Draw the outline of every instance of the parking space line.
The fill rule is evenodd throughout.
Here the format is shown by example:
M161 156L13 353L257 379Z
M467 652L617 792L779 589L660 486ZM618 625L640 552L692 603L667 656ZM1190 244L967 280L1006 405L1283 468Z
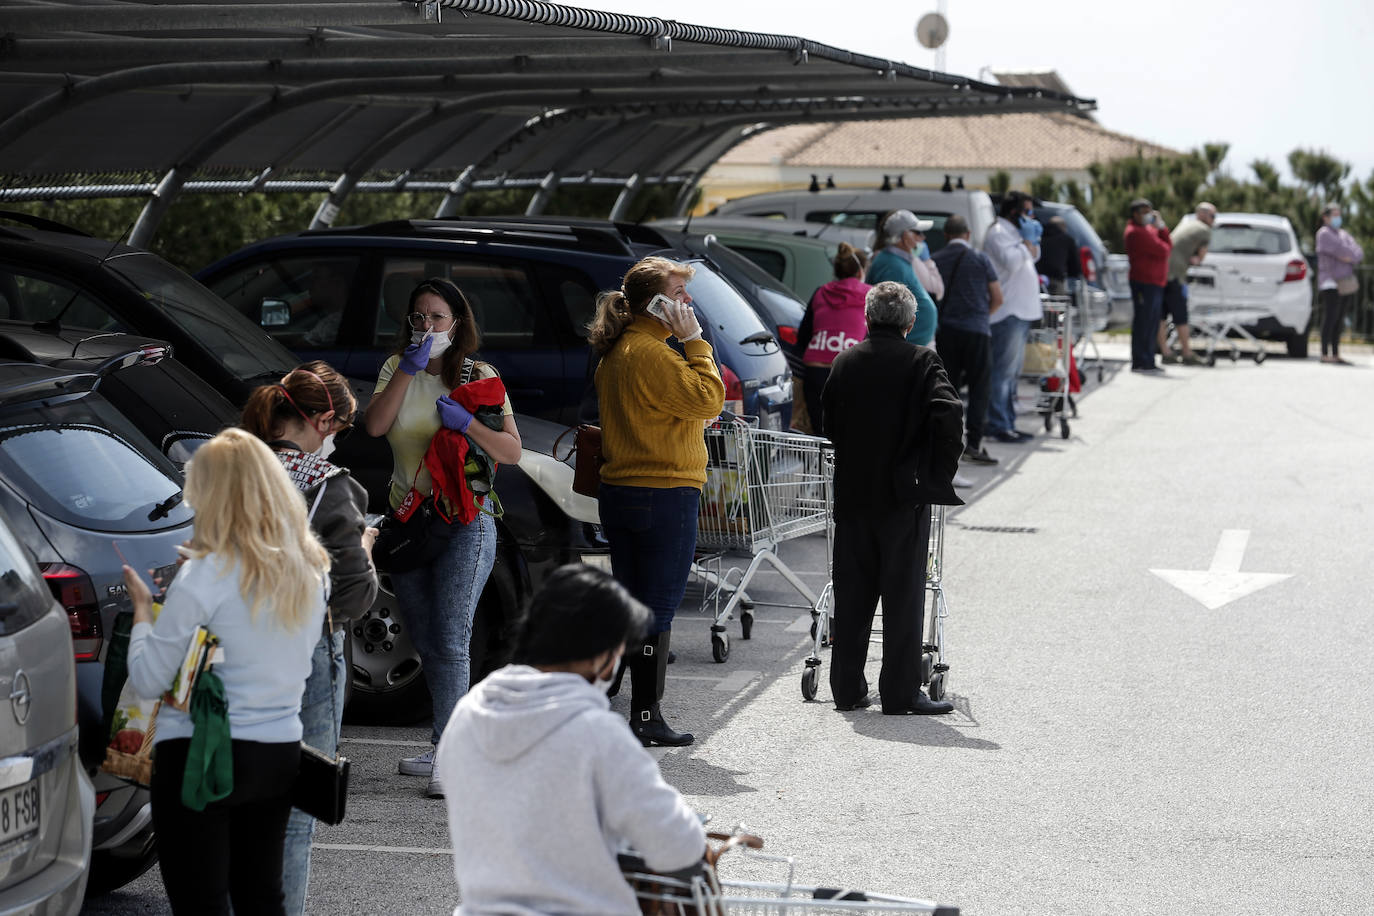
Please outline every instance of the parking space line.
M797 618L786 627L785 632L809 632L813 621L810 613L806 613Z
M707 682L715 682L720 680L720 678L713 676L687 675L681 675L669 674L666 679L671 680L692 681Z
M340 738L340 743L349 743L371 745L426 748L431 747L432 743L428 741L419 741L358 737L354 737L345 735Z
M312 843L312 848L318 850L324 850L358 852L384 852L414 855L443 855L452 856L454 851L450 848L428 847L406 847L365 844L323 843Z
M750 670L736 670L721 680L712 689L716 691L729 692L737 692L748 686L762 672Z

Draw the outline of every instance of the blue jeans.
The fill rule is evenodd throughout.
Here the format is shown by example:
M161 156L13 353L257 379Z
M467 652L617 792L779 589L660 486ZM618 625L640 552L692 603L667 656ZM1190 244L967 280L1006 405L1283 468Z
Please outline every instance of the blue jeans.
M301 703L302 741L326 753L336 753L340 734L347 673L344 658L345 631L340 630L328 638L322 637L316 646L312 658L312 670L306 681ZM305 913L312 840L316 822L313 818L292 807L287 825L283 857L282 886L287 916L301 916Z
M599 493L600 520L609 545L613 575L633 595L655 614L647 637L669 631L676 610L682 600L695 550L700 491L693 487L663 488L633 487L602 484Z
M448 548L427 567L391 575L393 590L421 661L433 702L432 742L437 744L457 702L467 692L470 682L470 657L469 646L476 606L495 562L496 532L494 520L485 513L480 513L470 524L456 526Z
M1154 368L1157 337L1161 316L1164 287L1130 281L1132 295L1133 311L1131 338L1132 368Z
M991 371L991 384L984 431L985 435L1014 431L1015 427L1015 399L1019 377L1024 360L1025 348L1030 322L1013 315L990 325Z

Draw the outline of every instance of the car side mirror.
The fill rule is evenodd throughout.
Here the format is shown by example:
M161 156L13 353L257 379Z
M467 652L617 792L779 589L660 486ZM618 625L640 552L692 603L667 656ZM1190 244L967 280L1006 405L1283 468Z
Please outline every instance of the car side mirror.
M291 320L291 311L289 303L285 300L274 298L265 298L261 300L260 313L260 325L265 328L274 327L281 327L289 325Z

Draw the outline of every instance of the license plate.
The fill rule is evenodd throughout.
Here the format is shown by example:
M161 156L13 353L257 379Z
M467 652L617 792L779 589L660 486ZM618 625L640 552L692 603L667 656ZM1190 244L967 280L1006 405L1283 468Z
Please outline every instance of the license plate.
M40 824L41 797L39 780L35 779L16 787L0 791L0 849L32 838L37 834Z

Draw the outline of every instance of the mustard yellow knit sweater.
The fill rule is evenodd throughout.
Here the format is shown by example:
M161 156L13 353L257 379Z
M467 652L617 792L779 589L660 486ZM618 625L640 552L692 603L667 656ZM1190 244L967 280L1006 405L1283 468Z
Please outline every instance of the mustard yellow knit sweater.
M711 345L699 338L684 344L685 359L667 345L668 329L653 317L641 316L635 319L601 360L594 375L600 410L604 463L600 479L607 484L659 488L691 486L700 489L705 481L706 454L702 421L718 416L724 405L724 385L713 360Z

